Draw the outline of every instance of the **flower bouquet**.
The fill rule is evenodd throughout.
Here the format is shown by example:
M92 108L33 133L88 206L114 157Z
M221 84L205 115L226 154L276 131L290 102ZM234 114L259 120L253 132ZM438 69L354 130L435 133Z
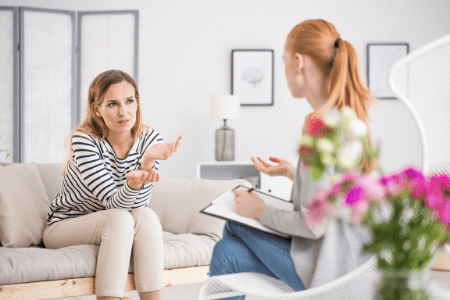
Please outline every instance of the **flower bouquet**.
M377 179L368 175L360 175L356 173L342 173L329 189L317 189L308 207L305 220L309 226L315 226L321 224L329 219L350 216L353 224L357 225L362 224L371 230L372 241L364 247L363 251L376 253L379 268L384 273L379 289L379 299L431 299L425 284L422 280L423 272L435 257L436 249L439 244L448 241L447 229L450 225L450 174L425 176L418 170L414 168L409 168Z
M361 161L364 149L371 156L377 155L377 151L370 147L367 136L367 128L364 123L356 118L356 114L349 108L342 108L339 114L325 116L319 119L311 119L307 132L300 141L300 154L306 166L310 168L310 175L313 180L320 178L327 166L336 165L337 175L333 178L331 187L317 189L308 207L305 220L308 226L323 226L330 219L348 218L355 226L361 225L370 229L372 241L364 247L363 251L376 253L378 266L383 275L378 291L378 299L431 299L423 277L427 268L435 256L437 245L449 240L447 232L450 227L450 175L446 174L426 176L415 168L409 168L378 178L368 175L363 175L356 169Z
M314 180L321 178L327 166L335 165L342 170L352 170L357 168L364 148L369 155L376 156L377 154L374 148L370 147L367 135L367 127L365 123L357 118L355 111L348 107L343 107L339 111L334 109L331 112L320 118L313 118L309 120L308 127L306 133L301 137L299 151L305 165L310 168L310 177Z

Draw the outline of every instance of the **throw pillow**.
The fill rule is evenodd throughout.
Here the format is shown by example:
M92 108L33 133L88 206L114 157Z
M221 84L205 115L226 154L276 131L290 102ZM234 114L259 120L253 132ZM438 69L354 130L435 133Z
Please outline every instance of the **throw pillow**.
M42 234L46 224L47 213L49 208L48 198L37 167L33 162L28 164L17 164L0 168L0 242L3 247L10 247L12 248L25 247L32 245L38 245L42 239Z

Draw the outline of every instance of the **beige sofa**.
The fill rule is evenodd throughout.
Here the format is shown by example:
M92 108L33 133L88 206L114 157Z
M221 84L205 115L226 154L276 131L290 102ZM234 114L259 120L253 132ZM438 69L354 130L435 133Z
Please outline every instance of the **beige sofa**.
M44 248L42 244L42 235L49 201L57 194L61 186L61 164L14 164L0 163L0 242L3 246L0 250L0 299L50 299L94 294L95 270L98 245L80 245L53 250ZM249 186L248 182L244 180L217 181L197 179L161 178L160 182L155 184L149 206L156 212L160 219L163 229L165 255L164 262L165 271L164 275L166 286L202 282L207 278L212 250L216 242L221 238L224 221L198 213L214 199L237 185L241 184ZM131 263L126 290L135 290ZM23 244L19 247L11 247L11 239L20 244L27 239L32 241L30 245ZM14 184L22 184L20 189L11 187L10 181L15 175ZM20 215L24 220L11 219L11 214ZM39 200L38 195L44 191L45 195ZM30 239L27 235L35 235Z

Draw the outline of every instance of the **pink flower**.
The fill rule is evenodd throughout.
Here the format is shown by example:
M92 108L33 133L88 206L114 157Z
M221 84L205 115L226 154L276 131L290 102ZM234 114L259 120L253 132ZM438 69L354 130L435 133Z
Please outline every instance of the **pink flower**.
M375 178L371 176L364 176L360 178L359 178L358 182L364 189L366 198L367 198L372 201L381 202L386 196L386 192L384 186Z
M314 191L313 198L314 199L326 200L328 195L328 190L324 188L319 187Z
M340 191L341 193L342 185L340 184L336 184L331 187L330 195L335 196L339 195Z
M342 180L343 182L352 181L358 178L361 175L357 172L347 172L343 174L343 178Z
M439 216L440 220L444 222L446 225L450 225L450 202L448 199L444 205L443 204L441 211L440 209Z
M309 204L307 208L307 211L305 219L306 224L311 228L315 226L316 225L321 224L328 215L329 213L329 204L327 200L320 197L314 197Z
M419 199L420 199L426 196L426 184L425 179L414 179L411 184L412 193L411 193L414 198Z
M408 167L410 168L406 168L401 174L405 176L410 180L418 179L420 180L424 180L425 178L423 174L417 168L413 167Z
M426 199L426 205L436 211L441 207L444 202L445 199L444 198L441 194L437 193L432 193L428 195Z
M356 225L361 224L363 219L364 215L366 215L370 208L370 202L366 199L362 199L362 201L359 201L356 205L352 207L351 213L352 217L352 223Z
M427 186L427 193L430 194L438 194L442 193L442 188L443 182L438 174L437 176L433 176L431 177Z
M386 192L388 195L395 196L401 193L401 192L404 187L403 185L393 180L389 181L388 181L385 186Z
M345 199L345 203L350 206L354 206L363 199L365 194L364 190L362 186L357 185L352 187L351 188L347 194Z

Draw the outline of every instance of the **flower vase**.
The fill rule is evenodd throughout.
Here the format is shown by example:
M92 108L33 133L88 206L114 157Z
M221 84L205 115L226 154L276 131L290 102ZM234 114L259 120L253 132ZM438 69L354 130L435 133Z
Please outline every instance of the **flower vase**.
M392 299L403 300L429 300L433 299L429 288L429 270L419 270L415 269L405 270L401 270L381 269L381 279L376 290L376 300L388 300Z

